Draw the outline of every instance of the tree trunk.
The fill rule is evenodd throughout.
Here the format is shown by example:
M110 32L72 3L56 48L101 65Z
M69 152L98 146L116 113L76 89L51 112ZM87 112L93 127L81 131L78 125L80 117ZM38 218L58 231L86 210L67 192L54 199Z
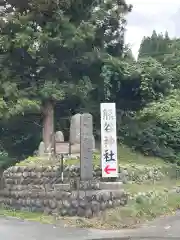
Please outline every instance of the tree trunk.
M50 101L46 101L44 105L43 114L44 114L43 119L43 141L45 145L45 152L48 153L51 151L52 137L54 133L54 106L52 102Z

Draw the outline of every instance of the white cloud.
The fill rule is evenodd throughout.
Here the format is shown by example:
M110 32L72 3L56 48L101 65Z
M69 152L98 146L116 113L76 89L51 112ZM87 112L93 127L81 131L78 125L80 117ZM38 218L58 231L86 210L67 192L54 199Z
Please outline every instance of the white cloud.
M167 30L172 37L179 35L180 37L180 31L178 34L180 17L179 17L178 21L172 17L178 15L177 12L180 8L180 0L172 0L174 1L166 0L126 0L126 2L133 5L132 13L129 14L127 18L128 23L127 27L126 38L126 42L131 44L134 55L137 56L140 43L143 37L143 36L147 36L151 35L151 34L154 29L158 32L164 32Z

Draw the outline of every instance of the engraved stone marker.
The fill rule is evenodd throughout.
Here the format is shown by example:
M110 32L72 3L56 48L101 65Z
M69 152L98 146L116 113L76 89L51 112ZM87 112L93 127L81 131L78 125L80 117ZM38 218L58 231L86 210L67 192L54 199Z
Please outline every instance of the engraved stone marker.
M80 175L81 181L93 180L93 165L92 161L93 157L93 143L92 139L93 133L93 126L92 115L88 113L85 113L81 115L80 122Z
M78 113L78 114L73 115L71 119L70 130L70 143L73 144L80 144L80 122L81 114Z

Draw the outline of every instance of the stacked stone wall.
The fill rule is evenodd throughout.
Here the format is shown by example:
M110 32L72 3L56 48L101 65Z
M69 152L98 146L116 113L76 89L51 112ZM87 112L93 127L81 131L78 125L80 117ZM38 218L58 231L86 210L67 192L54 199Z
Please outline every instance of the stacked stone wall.
M89 184L86 182L81 183L80 181L75 185L69 182L59 184L55 183L60 174L58 167L19 167L15 166L10 168L3 173L3 185L0 191L0 204L11 207L14 209L35 212L43 212L47 214L54 214L64 216L77 216L90 218L100 213L106 209L118 206L124 206L127 202L127 195L121 188L113 190L113 183L110 189L102 189L107 185L97 181L94 181Z

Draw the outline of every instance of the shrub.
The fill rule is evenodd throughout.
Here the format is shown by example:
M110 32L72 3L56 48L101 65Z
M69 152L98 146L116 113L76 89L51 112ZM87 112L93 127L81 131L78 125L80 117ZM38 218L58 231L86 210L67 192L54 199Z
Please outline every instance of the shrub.
M16 161L16 159L9 157L7 153L3 151L1 151L0 154L0 169L3 170L14 164Z
M118 130L118 135L122 136L121 139L127 144L131 146L136 150L142 151L145 155L151 155L160 157L165 159L171 162L176 162L180 165L179 155L180 157L180 97L178 92L174 92L174 93L165 99L161 100L162 101L152 103L137 114L132 117L123 117L121 125Z

